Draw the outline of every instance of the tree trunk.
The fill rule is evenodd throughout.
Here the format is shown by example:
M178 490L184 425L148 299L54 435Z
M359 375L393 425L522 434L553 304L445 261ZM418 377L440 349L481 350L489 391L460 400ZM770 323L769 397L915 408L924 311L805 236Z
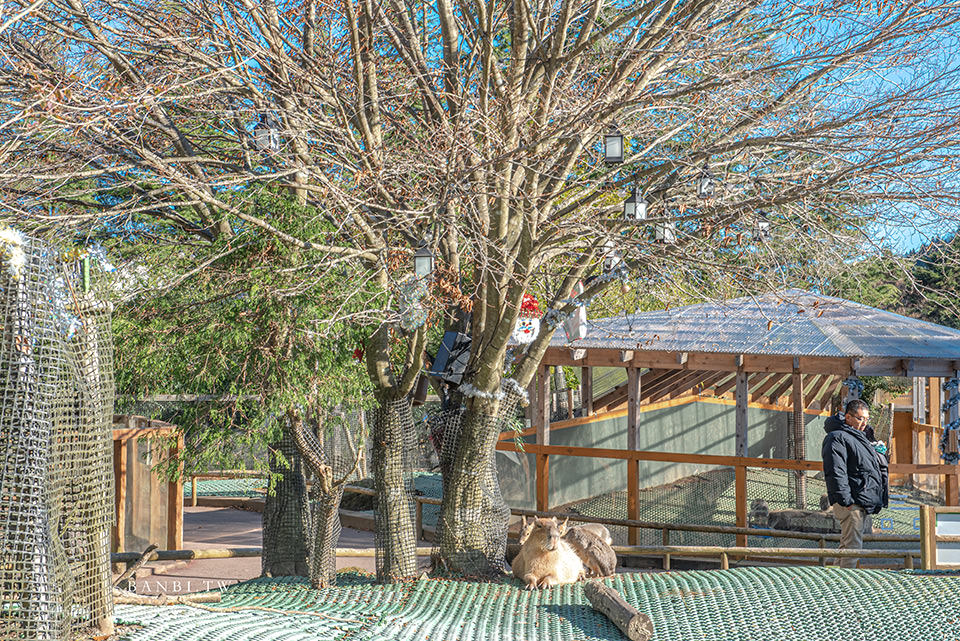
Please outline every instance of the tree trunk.
M381 583L388 583L403 578L415 576L417 571L412 472L408 458L413 447L413 421L410 401L406 398L389 400L381 400L374 417L372 457L374 470L374 484L377 494L375 517L377 581Z
M440 558L448 571L472 576L488 576L505 572L506 535L510 512L502 497L496 471L495 448L499 434L515 413L523 391L515 385L506 385L500 398L473 398L472 406L450 422L444 432L441 468L443 475L443 499L439 524Z
M309 559L311 584L315 588L323 588L332 586L336 584L336 548L341 532L339 509L343 491L342 485L335 488L329 493L318 493L317 497L311 499L311 513L314 527L313 534L313 545Z
M306 481L300 457L287 425L282 440L271 447L280 451L289 463L289 468L283 468L271 458L271 473L282 473L282 478L276 485L274 494L266 497L262 521L263 538L262 575L267 577L284 576L309 576L308 555L312 541L306 489Z

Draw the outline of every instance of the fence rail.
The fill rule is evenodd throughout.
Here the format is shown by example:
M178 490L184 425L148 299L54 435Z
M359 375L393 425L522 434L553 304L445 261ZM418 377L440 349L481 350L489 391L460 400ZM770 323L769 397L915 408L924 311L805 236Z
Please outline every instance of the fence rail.
M622 460L627 461L627 510L628 520L638 521L640 500L639 475L639 461L649 461L696 464L733 467L735 471L735 512L736 526L743 531L736 533L736 546L747 547L746 536L751 533L748 526L747 491L747 467L811 471L822 471L822 463L818 461L677 453L635 450L527 444L520 446L508 440L500 440L496 446L496 450L535 454L536 460L535 494L537 510L547 511L549 506L549 462L551 456L560 456ZM889 466L890 473L923 475L928 474L943 475L949 503L956 502L957 488L960 483L960 466L947 464L918 464L894 463ZM628 532L628 542L634 546L639 539L638 531L635 525Z

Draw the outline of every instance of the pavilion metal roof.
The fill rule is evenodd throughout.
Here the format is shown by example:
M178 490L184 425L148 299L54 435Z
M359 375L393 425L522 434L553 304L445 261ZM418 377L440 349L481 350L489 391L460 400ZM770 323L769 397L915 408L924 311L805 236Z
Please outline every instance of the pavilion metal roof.
M842 299L800 290L788 290L772 294L691 305L677 308L588 321L586 337L568 343L561 327L550 344L578 349L602 348L623 350L696 352L771 355L919 359L960 359L960 331L932 323L911 318Z

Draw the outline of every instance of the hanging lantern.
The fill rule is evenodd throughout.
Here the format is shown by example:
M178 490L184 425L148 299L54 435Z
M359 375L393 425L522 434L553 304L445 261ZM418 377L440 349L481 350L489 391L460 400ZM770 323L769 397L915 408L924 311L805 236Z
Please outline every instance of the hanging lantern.
M705 199L712 197L714 192L716 181L707 164L705 163L697 182L697 193L700 198Z
M602 265L602 272L606 274L613 272L619 265L623 261L620 252L616 251L614 242L609 239L604 244L604 249L605 253Z
M623 208L623 217L625 221L638 221L646 219L648 202L644 196L640 195L638 189L634 187L629 197L624 201Z
M419 248L414 254L413 258L415 275L418 280L422 280L430 277L434 270L434 256L428 247L424 245Z
M264 113L253 130L254 146L257 150L264 151L278 151L280 146L279 133L276 122L272 116Z
M676 241L676 223L671 221L657 224L655 230L655 241L668 244L674 244Z
M624 138L622 134L614 128L609 133L604 136L604 162L609 165L622 164L624 160Z
M762 242L768 242L771 238L771 223L768 219L766 213L761 212L758 218L756 226L755 240Z

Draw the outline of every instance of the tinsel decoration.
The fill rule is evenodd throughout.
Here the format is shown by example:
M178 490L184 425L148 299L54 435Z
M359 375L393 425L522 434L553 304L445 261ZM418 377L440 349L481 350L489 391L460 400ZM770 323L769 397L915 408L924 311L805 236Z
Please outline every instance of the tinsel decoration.
M26 263L26 255L23 248L24 242L24 236L18 231L4 225L0 225L0 258L2 258L6 268L14 280L19 280L22 271Z
M960 459L960 453L956 452L957 435L956 431L960 428L960 418L949 422L944 422L943 432L939 444L941 456L947 464L956 464ZM945 382L941 387L947 396L941 407L945 417L949 418L952 409L960 403L960 394L958 390L960 386L960 379L954 377ZM952 432L954 436L953 447L950 438Z

